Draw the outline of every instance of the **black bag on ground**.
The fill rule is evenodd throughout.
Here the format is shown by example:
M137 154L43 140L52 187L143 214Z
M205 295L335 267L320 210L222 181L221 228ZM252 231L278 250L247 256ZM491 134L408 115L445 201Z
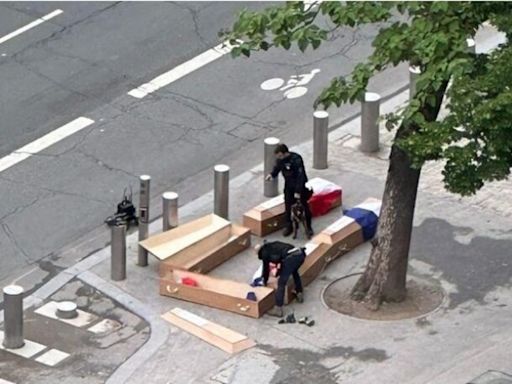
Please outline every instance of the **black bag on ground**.
M117 204L117 212L113 215L105 219L105 223L110 226L119 225L126 225L128 228L132 222L136 225L138 225L138 219L136 215L136 209L133 203L132 199L133 193L130 187L130 195L127 195L127 190L125 189L123 194L123 198L121 202Z

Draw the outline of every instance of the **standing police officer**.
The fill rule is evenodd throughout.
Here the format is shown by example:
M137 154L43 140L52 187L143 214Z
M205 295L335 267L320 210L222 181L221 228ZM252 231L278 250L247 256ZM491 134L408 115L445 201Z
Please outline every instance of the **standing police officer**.
M308 236L311 237L313 234L311 223L311 212L309 206L308 201L311 196L311 192L305 185L308 180L304 166L302 157L298 154L293 152L289 152L288 147L284 144L279 144L274 151L277 160L273 170L270 174L266 176L266 180L270 180L277 177L281 171L285 180L284 193L286 216L286 227L282 236L289 236L293 230L291 215L291 207L296 200L300 200L305 210L306 223Z

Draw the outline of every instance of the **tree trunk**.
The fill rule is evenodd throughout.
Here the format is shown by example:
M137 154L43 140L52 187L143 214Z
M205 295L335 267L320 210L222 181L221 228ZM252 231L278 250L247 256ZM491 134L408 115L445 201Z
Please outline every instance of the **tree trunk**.
M377 238L372 241L372 249L368 263L364 272L352 290L351 295L352 299L365 302L370 309L377 310L383 301L392 302L399 302L404 300L406 296L406 282L410 242L413 224L415 206L420 173L420 169L412 169L409 155L393 143L389 160L388 172L384 191L377 233ZM421 112L427 121L436 121L448 83L446 80L434 95L436 99L436 106L423 105ZM407 128L401 125L395 137L394 142L420 127L411 127Z
M398 302L404 300L406 293L406 277L410 242L420 171L412 168L409 158L406 153L397 146L393 145L391 151L388 171L377 232L378 236L372 243L373 247L366 270L353 289L352 294L353 299L367 302L370 308L377 309L382 301Z

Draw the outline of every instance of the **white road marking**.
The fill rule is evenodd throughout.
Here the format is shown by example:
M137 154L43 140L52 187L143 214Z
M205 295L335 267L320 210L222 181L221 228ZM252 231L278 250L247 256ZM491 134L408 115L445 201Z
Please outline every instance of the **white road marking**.
M208 50L186 62L179 65L173 69L130 91L128 94L136 98L143 98L149 94L154 92L161 88L166 86L202 67L218 59L231 51L233 47L226 43L218 45L215 47Z
M267 91L270 90L275 90L283 86L285 82L284 79L280 78L272 78L265 81L260 84L260 88Z
M308 84L313 78L317 73L321 72L321 70L317 68L308 73L299 75L292 75L288 81L287 81L286 85L282 87L285 83L284 79L280 78L272 78L267 80L260 84L260 88L265 91L269 91L278 89L281 91L285 91L283 96L288 99L292 99L300 97L306 94L308 90L304 85Z
M27 272L18 277L10 283L13 285L16 285L16 283L36 270L40 268L39 267L35 267L33 268ZM0 384L2 384L1 381Z
M0 159L0 173L41 151L94 123L94 120L84 117L80 117L67 124L16 150L10 154Z
M67 353L56 349L51 349L35 359L38 362L52 367L55 366L71 355Z
M63 11L59 9L56 10L18 29L1 38L0 39L0 44L1 44L27 31L44 22L49 20L54 17L62 13L63 13Z

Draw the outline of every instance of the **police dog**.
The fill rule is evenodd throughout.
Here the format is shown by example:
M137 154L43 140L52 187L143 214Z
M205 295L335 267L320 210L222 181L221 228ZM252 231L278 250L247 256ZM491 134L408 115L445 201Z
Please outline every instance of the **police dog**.
M291 207L291 217L293 228L293 239L296 239L299 228L301 224L304 229L304 233L309 240L312 237L308 235L306 220L305 209L303 205L299 199Z

